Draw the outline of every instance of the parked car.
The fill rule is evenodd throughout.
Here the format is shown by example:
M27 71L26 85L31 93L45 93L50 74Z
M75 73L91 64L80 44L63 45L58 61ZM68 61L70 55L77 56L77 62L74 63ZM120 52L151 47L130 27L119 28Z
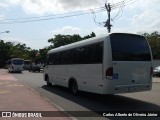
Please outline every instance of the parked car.
M40 71L43 71L44 67L44 64L40 64Z
M40 69L40 64L31 63L29 70L29 72L33 71L31 72L36 72L36 71L40 72L41 68Z
M159 76L160 78L160 66L156 67L153 71L153 76Z

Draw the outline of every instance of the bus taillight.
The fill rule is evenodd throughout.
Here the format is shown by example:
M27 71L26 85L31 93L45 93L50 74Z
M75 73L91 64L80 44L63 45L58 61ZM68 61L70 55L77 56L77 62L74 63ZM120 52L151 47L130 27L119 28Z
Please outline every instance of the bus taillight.
M112 79L113 77L113 67L109 67L106 71L106 79Z

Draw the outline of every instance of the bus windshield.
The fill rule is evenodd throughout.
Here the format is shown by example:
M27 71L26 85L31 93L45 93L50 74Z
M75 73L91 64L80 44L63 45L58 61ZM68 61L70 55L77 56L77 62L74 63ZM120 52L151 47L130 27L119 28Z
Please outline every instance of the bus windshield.
M113 61L151 61L151 56L149 46L145 38L141 36L137 35L130 34L114 33L115 34L111 34L110 38L112 51L112 57Z
M23 64L23 60L13 60L13 64L18 65L22 65Z

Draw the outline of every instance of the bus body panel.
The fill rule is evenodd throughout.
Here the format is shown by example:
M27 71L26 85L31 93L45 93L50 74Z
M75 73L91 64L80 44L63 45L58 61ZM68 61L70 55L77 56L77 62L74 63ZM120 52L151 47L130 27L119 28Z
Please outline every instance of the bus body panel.
M81 64L83 65L78 65L68 66L68 74L71 78L75 78L77 80L78 84L79 90L86 91L90 92L101 93L102 89L101 85L103 85L102 82L102 64Z
M109 94L124 93L137 92L142 91L146 91L151 90L152 86L152 79L150 75L151 66L151 62L141 63L136 62L138 63L127 62L129 63L121 62L113 62L113 78L111 79L105 79L106 82L105 83L104 94ZM124 68L125 70L125 71L123 70Z
M127 85L127 84L131 85L134 84L138 84L149 83L151 79L150 78L151 63L149 62L128 62L114 61L113 64L113 68L114 72L113 70L114 75L113 76L115 75L115 79L114 77L113 80L117 80L117 85L123 84ZM125 69L125 71L122 70Z
M73 66L67 65L57 65L49 66L47 71L51 71L53 72L48 72L49 77L50 81L51 82L57 85L62 85L60 86L68 87L68 83L70 78L73 78L77 80L78 85L78 89L82 91L85 91L98 93L102 93L103 89L102 84L103 86L102 75L102 64L96 64L92 65L88 64L83 64L85 65L71 65Z
M9 69L10 69L11 72L19 72L23 71L23 66L21 65L13 65L15 64L11 65Z

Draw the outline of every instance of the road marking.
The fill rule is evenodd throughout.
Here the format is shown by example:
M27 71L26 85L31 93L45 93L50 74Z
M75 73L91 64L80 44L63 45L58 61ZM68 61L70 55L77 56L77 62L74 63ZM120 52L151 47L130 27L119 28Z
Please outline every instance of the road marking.
M0 85L11 83L9 82L0 82Z
M23 86L25 85L19 84L12 84L11 85L7 85L8 87L12 87L12 86L16 87L20 86L18 87Z
M11 92L12 91L4 90L0 90L0 94L3 94Z

